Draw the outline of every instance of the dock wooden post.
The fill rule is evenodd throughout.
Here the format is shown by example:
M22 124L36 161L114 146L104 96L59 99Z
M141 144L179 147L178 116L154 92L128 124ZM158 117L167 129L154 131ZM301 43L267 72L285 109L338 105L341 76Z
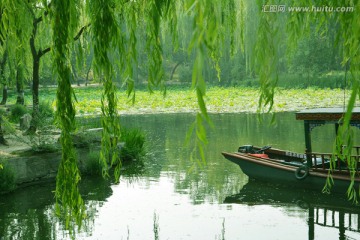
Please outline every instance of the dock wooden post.
M305 152L307 161L307 165L308 167L312 167L312 159L311 154L312 150L311 143L311 135L310 122L306 120L304 122L305 147L306 147Z

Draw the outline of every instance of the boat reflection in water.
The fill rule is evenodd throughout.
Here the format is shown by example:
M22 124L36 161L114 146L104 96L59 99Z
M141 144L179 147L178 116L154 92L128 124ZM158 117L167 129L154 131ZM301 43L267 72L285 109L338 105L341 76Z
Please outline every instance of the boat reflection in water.
M319 239L316 235L316 230L320 228L332 228L338 232L338 240L353 239L360 239L360 210L359 206L354 205L341 195L333 195L323 194L316 191L301 189L290 188L286 186L270 184L254 180L250 180L239 193L225 198L224 203L254 205L263 205L282 206L286 205L290 207L296 207L301 210L306 209L307 211L308 235L308 240Z

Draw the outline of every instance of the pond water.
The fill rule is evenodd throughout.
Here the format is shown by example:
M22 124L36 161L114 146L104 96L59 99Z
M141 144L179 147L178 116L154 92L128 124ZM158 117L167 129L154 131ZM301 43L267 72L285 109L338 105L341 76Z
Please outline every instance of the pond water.
M220 151L235 151L239 145L250 144L259 146L270 145L275 147L304 153L303 127L302 122L296 121L293 113L278 113L274 125L269 125L271 116L266 115L261 123L255 114L219 114L211 116L215 126L208 134L209 143L206 152L206 166L193 168L195 163L189 159L191 148L183 146L187 130L195 118L193 114L169 114L124 116L121 121L125 127L140 127L147 133L147 152L144 169L139 173L124 172L118 185L114 185L110 181L99 178L84 178L80 186L86 203L87 218L80 232L76 234L77 239L103 239L107 240L132 239L258 239L307 239L360 239L360 208L352 205L341 195L328 196L317 192L288 188L249 180L239 167L223 158ZM54 197L52 192L56 184L49 183L20 189L13 193L0 197L0 240L17 239L70 239L68 234L54 214ZM331 146L334 135L332 127L322 126L313 131L314 151L331 151ZM359 142L359 130L355 130L355 141ZM90 120L82 120L82 125L90 124Z

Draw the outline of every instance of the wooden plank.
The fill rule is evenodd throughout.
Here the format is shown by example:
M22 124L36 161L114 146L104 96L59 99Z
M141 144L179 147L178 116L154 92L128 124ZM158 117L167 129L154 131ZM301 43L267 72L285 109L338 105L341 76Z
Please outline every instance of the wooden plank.
M299 120L321 121L337 121L345 115L346 109L340 108L318 108L314 109L307 109L296 113L296 119ZM360 107L355 107L353 110L352 118L351 120L356 122L360 122Z

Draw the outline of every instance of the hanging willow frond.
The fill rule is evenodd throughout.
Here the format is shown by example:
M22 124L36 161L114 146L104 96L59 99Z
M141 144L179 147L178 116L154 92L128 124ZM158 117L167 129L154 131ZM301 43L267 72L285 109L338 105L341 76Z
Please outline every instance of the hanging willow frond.
M160 39L160 25L163 14L166 14L166 8L165 10L166 1L151 0L148 5L149 9L146 14L147 14L147 34L146 49L148 53L148 89L152 92L154 86L158 86L166 93L165 86L163 82L164 74L163 64L162 47Z
M274 102L275 87L276 87L278 79L278 57L277 53L278 51L278 47L276 43L276 36L277 32L276 25L270 23L277 21L275 15L267 14L260 14L260 19L259 24L258 35L255 47L254 56L255 54L255 67L258 71L260 84L260 96L258 108L258 111L262 112L265 107L269 113L272 109Z
M114 73L113 64L110 58L112 52L117 44L121 43L119 34L117 21L115 17L116 6L113 2L105 0L89 0L89 18L91 19L94 45L94 54L95 60L94 65L98 77L102 78L103 86L103 91L101 99L101 109L102 113L101 122L103 130L102 134L100 160L103 167L103 176L108 176L108 164L115 167L115 181L118 182L120 175L121 162L118 149L117 148L120 137L120 128L119 119L117 111L117 104L116 87L113 81L114 77Z
M55 0L52 2L53 12L53 35L54 47L53 51L54 59L54 64L57 74L58 85L56 107L56 116L57 122L61 130L61 135L60 140L62 148L62 159L59 166L57 177L56 190L55 194L56 198L56 212L65 223L65 227L69 230L72 237L74 238L74 223L80 228L82 222L85 217L84 210L84 202L79 192L78 185L81 178L77 163L77 159L74 148L71 134L74 130L75 122L74 93L70 81L71 70L69 66L70 52L69 45L72 41L72 37L77 26L77 2L72 0Z
M139 4L132 4L131 6L127 5L123 7L124 17L123 19L126 29L122 34L122 38L123 44L119 45L119 51L121 60L120 63L120 69L123 69L122 74L124 80L124 84L126 84L127 88L126 92L128 97L131 98L133 104L135 101L135 89L134 70L134 66L137 66L137 35L138 25L140 21L139 18L139 13L141 10Z
M222 19L221 10L221 3L214 1L196 1L190 0L186 2L186 11L193 16L193 34L191 42L189 44L189 52L194 51L195 53L195 59L192 74L192 88L195 90L199 107L199 112L193 125L196 136L194 148L191 158L196 162L205 164L205 156L204 151L207 141L206 131L203 124L207 123L212 127L212 123L208 115L205 98L206 94L206 82L204 78L204 64L206 63L205 59L209 57L213 60L215 68L218 72L218 76L220 76L220 71L218 61L221 55L219 51L219 46L221 45L220 28ZM189 132L190 136L193 132Z

